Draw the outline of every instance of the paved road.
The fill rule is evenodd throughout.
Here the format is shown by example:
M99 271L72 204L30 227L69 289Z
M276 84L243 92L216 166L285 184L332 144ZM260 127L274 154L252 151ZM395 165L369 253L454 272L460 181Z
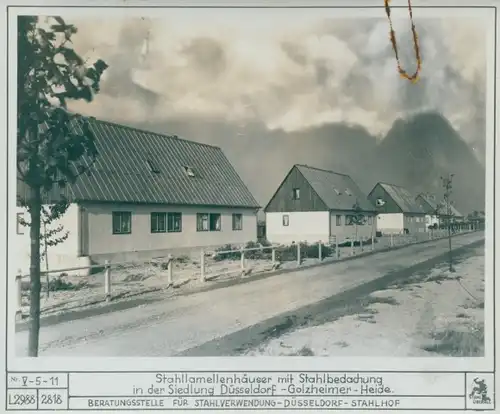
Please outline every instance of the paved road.
M144 356L203 355L214 354L214 340L239 332L252 332L247 329L260 323L317 303L359 286L423 263L445 253L448 247L447 239L407 247L396 251L380 253L355 260L279 275L249 283L186 296L173 297L167 300L140 307L41 328L39 356ZM453 246L458 248L483 239L485 233L472 233L453 238ZM16 355L26 355L27 332L17 332L16 337ZM203 350L206 343L213 345Z

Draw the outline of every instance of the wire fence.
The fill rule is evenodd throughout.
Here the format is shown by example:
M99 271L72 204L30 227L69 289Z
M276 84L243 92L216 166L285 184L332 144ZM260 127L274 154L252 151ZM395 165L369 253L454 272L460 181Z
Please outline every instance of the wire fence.
M388 250L411 244L444 238L448 236L447 230L436 230L412 235L394 234L340 243L334 239L327 243L294 243L290 245L266 245L250 243L243 247L224 246L211 250L202 250L186 255L160 257L140 262L128 262L112 263L108 261L102 264L54 270L48 271L54 276L48 277L47 272L42 272L41 312L47 314L138 295L144 293L179 289L193 289L214 280L224 280L248 277L249 275L281 269L292 269L326 261L331 262L379 250ZM30 289L29 275L19 273L16 277L18 319L28 313ZM469 233L473 230L460 230L458 234ZM87 275L78 275L76 271L86 271Z

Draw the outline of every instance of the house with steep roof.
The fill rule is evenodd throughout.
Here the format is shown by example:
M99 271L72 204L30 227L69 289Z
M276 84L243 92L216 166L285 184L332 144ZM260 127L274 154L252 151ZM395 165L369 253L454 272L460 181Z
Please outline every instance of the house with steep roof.
M454 221L460 222L464 220L465 216L457 209L453 203L451 203L449 207L451 211L447 212L446 206L443 206L441 210L441 215L445 217L449 215L451 216Z
M265 208L266 218L266 234L269 241L276 243L307 242L314 243L320 241L329 243L335 236L340 243L350 240L366 240L375 235L375 208L351 177L347 175L305 165L295 164L285 177L268 203Z
M465 218L451 202L449 206L450 211L447 211L448 208L443 201L438 201L436 197L432 194L426 193L421 193L415 198L420 207L425 211L427 228L434 225L439 226L449 217L455 222L462 222Z
M100 120L89 118L89 126L95 137L95 141L99 154L89 173L79 176L76 182L44 196L46 204L55 203L62 193L70 202L70 207L60 222L70 234L64 243L49 249L49 263L52 269L112 261L139 260L206 247L211 247L228 244L242 244L257 239L257 212L260 206L220 148ZM17 225L19 254L29 256L29 229ZM23 182L18 181L18 196L25 197L27 189ZM18 222L27 214L18 206Z
M426 231L425 213L415 200L415 196L410 193L406 188L393 184L378 182L368 195L368 199L373 203L377 211L377 231L383 234L395 234L399 233L408 234L422 232Z
M441 202L439 202L434 194L426 193L422 193L417 196L415 200L419 206L425 213L426 229L437 227L439 227L441 221L440 218Z

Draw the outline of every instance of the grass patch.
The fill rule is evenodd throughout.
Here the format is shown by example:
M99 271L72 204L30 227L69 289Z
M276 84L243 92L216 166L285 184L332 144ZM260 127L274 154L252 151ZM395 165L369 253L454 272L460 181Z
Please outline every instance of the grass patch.
M444 272L436 275L433 275L429 277L424 281L427 282L434 282L438 284L440 284L445 281L456 280L457 278L458 277L454 276L453 277L448 274Z
M313 351L308 347L306 346L304 346L296 352L285 355L288 356L313 356L315 355Z
M462 357L475 357L484 356L484 324L473 325L468 331L461 331L451 328L436 332L434 332L431 336L435 343L421 348L426 351L436 353L447 356Z
M74 284L63 279L63 276L59 276L55 278L54 278L49 281L49 291L53 292L56 291L63 291L78 290L83 288L86 287L86 283L82 283Z
M401 304L397 300L392 297L385 297L369 296L367 301L367 305L378 304L384 304L393 305L395 306Z
M61 274L61 275L54 277L49 280L49 292L64 291L72 291L79 290L85 288L89 286L89 284L85 282L76 283L72 283L64 279L65 274ZM22 281L21 289L24 295L28 294L30 290L30 281ZM47 291L47 286L45 276L41 281L41 292L42 294Z

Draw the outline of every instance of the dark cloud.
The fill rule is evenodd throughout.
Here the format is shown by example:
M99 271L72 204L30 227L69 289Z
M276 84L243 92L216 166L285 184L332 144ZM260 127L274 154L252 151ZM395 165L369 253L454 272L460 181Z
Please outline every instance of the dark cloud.
M262 27L249 21L237 23L230 21L219 24L198 25L192 32L161 20L125 20L108 25L85 23L76 46L96 54L110 65L101 93L92 105L77 110L120 121L159 123L166 119L210 119L237 125L259 122L267 127L293 132L336 122L361 125L374 136L383 136L397 118L427 110L434 110L443 114L471 145L484 149L485 119L486 54L484 38L486 23L480 18L421 18L415 12L415 21L419 35L423 63L421 79L416 85L403 80L398 75L394 53L388 40L388 26L386 18L346 19L319 18L313 23L280 31L278 22L264 33ZM409 22L406 18L394 21L402 66L411 73L415 67L415 58ZM146 37L150 47L146 57L143 50ZM114 39L104 47L102 39Z
M200 73L206 72L212 76L218 76L222 74L226 66L226 59L225 52L222 45L214 39L201 37L203 38L197 38L190 40L188 44L182 48L182 52L187 56L195 69L200 71Z

